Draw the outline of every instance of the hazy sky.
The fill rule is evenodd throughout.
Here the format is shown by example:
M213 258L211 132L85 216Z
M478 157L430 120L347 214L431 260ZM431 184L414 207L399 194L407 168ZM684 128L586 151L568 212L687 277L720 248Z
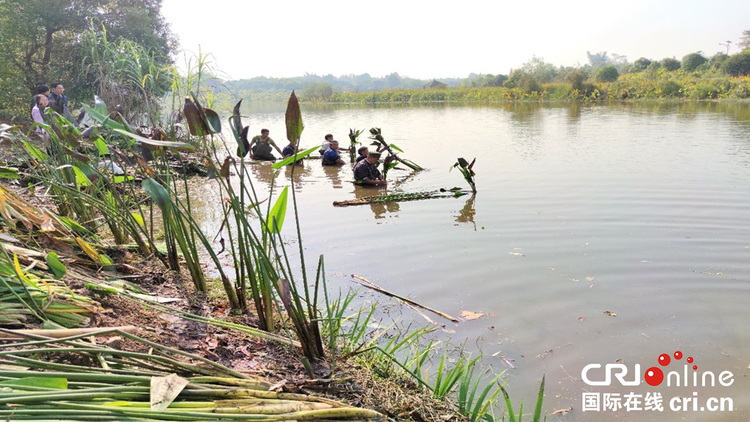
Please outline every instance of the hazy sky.
M180 39L181 47L190 52L202 51L213 55L214 65L231 80L258 76L289 77L306 74L333 75L370 73L375 78L394 72L414 78L466 77L470 73L507 73L535 56L557 65L574 66L587 63L586 52L608 52L626 56L631 62L643 56L652 59L671 57L681 58L688 53L700 51L709 56L727 49L718 43L733 41L730 53L735 53L743 30L750 29L750 0L660 1L633 0L623 1L492 1L362 1L230 0L163 0L163 14Z

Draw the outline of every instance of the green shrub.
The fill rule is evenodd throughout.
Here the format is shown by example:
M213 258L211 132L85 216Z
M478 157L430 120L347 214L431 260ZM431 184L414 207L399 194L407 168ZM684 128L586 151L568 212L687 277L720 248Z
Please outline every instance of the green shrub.
M638 59L631 65L630 70L631 73L636 72L640 72L646 70L652 63L652 61L644 57L642 57Z
M672 80L666 80L659 84L660 95L663 97L681 97L683 94L683 86L676 82Z
M600 82L613 82L617 80L619 76L617 69L613 66L609 65L611 66L606 66L598 70L595 75L595 81Z
M687 71L691 72L697 69L701 65L709 60L699 53L692 53L682 57L681 68Z
M681 62L673 58L664 58L661 62L661 67L662 67L668 71L673 71L678 70L681 66Z
M750 75L750 51L744 51L744 52L731 56L724 61L722 65L722 70L727 74L731 76L737 76Z

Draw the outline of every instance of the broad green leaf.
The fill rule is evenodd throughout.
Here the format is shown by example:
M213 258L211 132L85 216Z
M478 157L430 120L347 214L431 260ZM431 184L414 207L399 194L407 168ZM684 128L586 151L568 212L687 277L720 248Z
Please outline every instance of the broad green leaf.
M135 179L134 178L133 176L114 176L113 178L113 182L116 184L123 183L127 181L131 181Z
M67 273L67 269L64 264L61 263L58 256L55 252L49 252L45 258L45 260L57 279L61 278Z
M204 111L206 117L206 121L209 132L214 134L221 132L221 120L217 113L211 109L205 108Z
M108 148L102 137L98 137L95 142L94 140L94 145L97 149L100 156L104 156L109 154L110 153Z
M0 166L0 178L9 179L19 179L20 177L18 173L18 169L10 167Z
M94 98L94 108L96 112L102 115L107 115L108 113L107 105L106 104L99 96L95 95ZM88 107L85 104L84 107Z
M7 386L26 386L41 387L64 390L68 389L68 380L65 378L60 378L56 377L50 378L36 377L30 376L30 377L0 381L0 385Z
M90 180L88 178L80 168L76 166L72 166L73 169L76 177L76 181L77 187L84 186L90 186L91 184Z
M191 151L189 152L195 151L195 147L193 145L186 143L166 141L162 141L154 140L147 138L119 129L114 129L114 131L120 134L131 138L141 143L153 146L160 147L164 147L178 150Z
M140 225L144 227L145 227L145 222L143 218L139 213L133 212L132 211L131 215L136 222Z
M103 253L99 253L99 262L102 266L105 269L114 271L115 269L112 259L107 255Z
M127 126L119 122L113 120L104 114L84 104L83 107L88 115L96 121L100 123L113 129L126 131L130 133Z
M35 158L40 161L46 161L48 158L47 154L46 154L28 142L28 141L24 140L23 143L26 149L29 153L29 154Z
M282 229L287 207L288 186L285 186L275 203L268 216L266 223L266 231L273 233L279 233Z
M394 144L389 144L390 148L394 149L402 153L404 152L404 151Z
M278 169L295 161L302 159L307 156L321 148L316 146L307 150L300 152L295 156L288 157L284 159L273 164L272 167L274 169Z
M81 234L85 235L90 234L90 231L75 221L63 216L60 216L59 219L70 229Z
M286 123L287 139L291 142L295 143L300 139L304 126L302 120L300 106L294 91L293 91L288 102L288 104L285 116Z
M142 186L144 190L151 198L157 205L163 213L167 211L171 204L171 198L169 193L166 188L152 178L143 179Z

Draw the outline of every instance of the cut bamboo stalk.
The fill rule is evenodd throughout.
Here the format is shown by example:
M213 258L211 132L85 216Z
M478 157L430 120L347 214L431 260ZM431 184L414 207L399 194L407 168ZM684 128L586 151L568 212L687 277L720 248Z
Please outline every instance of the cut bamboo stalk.
M388 296L393 297L407 303L421 308L434 313L455 323L459 323L458 319L447 314L418 303L414 301L383 289L378 287L375 287L376 285L363 277L353 274L352 273L351 277L364 282L357 282L360 286L366 287L379 292Z
M74 336L83 335L96 335L111 336L119 334L110 330L117 330L130 333L136 332L138 328L134 326L119 326L115 327L80 328L76 329L39 329L17 330L3 330L5 337L0 339L1 340L25 338L29 335L34 335L57 339Z

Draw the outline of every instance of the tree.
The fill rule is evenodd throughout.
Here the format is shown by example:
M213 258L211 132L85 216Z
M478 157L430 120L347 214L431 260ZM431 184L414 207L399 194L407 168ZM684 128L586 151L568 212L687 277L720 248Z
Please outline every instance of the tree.
M595 77L596 82L613 82L617 80L619 76L617 69L613 65L609 65L601 68L596 72Z
M586 52L589 62L590 66L592 70L596 70L600 68L605 66L610 63L610 59L607 56L607 51L592 54L588 51Z
M678 70L681 66L681 62L673 58L664 58L661 62L661 67L662 67L668 71L673 71Z
M557 74L557 69L555 65L545 62L543 58L533 56L530 60L522 65L521 70L535 79L539 83L549 83Z
M700 53L692 53L687 55L682 58L681 67L683 69L690 72L694 71L697 68L704 63L705 63L709 60Z
M750 75L750 51L745 50L743 53L736 54L731 56L724 61L722 65L722 70L727 74L731 76L737 76Z
M640 72L646 70L652 62L652 61L644 57L640 57L642 58L637 59L632 65L630 69L631 72Z
M162 65L172 64L170 56L176 49L177 43L160 13L161 0L3 0L0 5L0 59L11 64L12 79L21 81L31 94L38 83L62 82L66 85L66 93L74 100L84 92L73 85L81 73L81 62L87 53L81 49L82 34L93 27L97 29L106 27L111 39L125 38L135 42L151 51L157 52ZM10 88L6 77L0 81L0 91Z
M738 45L742 51L743 50L750 49L750 30L745 30L742 35L740 43Z

